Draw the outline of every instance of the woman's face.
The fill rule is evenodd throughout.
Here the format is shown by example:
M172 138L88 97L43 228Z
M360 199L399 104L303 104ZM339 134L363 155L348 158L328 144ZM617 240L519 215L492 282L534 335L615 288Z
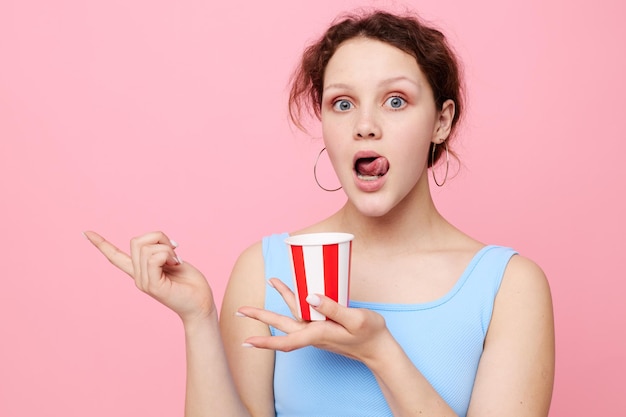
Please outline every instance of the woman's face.
M348 197L361 213L371 216L380 216L386 214L413 192L418 192L418 184L427 187L427 161L430 142L439 142L447 137L450 122L454 113L454 106L448 103L448 110L441 112L436 107L431 88L414 57L395 47L383 42L366 38L355 38L342 43L329 61L325 72L321 112L324 141L333 166Z

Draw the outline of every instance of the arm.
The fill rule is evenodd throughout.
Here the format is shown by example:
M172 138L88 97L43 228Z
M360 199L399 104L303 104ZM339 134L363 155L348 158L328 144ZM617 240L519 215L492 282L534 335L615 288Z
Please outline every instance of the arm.
M185 323L184 327L185 333L187 372L185 406L185 417L197 417L215 415L250 417L250 415L241 402L230 372L223 347L216 313L205 319L200 319Z
M242 346L243 342L252 335L271 337L268 325L259 321L242 319L236 315L238 308L243 305L255 307L260 309L264 308L266 285L261 243L257 243L242 253L234 266L223 301L220 318L220 324L228 360L235 384L243 402L253 417L275 417L273 389L274 353L270 350L252 349Z
M123 252L94 232L85 232L85 235L111 263L133 278L137 287L171 309L179 315L183 322L185 332L187 363L187 383L185 416L192 417L215 415L250 417L240 399L228 367L219 329L216 310L211 290L205 278L198 270L188 263L182 263L174 252L175 244L161 232L150 233L131 240L131 256Z
M495 303L491 323L488 331L469 409L468 416L490 417L495 416L547 416L551 400L554 376L555 348L553 311L550 291L546 277L541 269L531 261L520 256L514 256L509 263Z

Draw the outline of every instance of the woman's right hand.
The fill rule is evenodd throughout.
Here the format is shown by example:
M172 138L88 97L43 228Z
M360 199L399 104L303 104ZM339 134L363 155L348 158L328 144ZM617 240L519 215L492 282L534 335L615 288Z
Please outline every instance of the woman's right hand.
M83 232L87 238L111 263L134 279L135 283L138 288L177 313L185 323L217 314L211 289L203 274L190 264L181 262L174 251L177 245L161 232L152 232L132 239L130 244L131 250L129 255L122 251L93 231Z

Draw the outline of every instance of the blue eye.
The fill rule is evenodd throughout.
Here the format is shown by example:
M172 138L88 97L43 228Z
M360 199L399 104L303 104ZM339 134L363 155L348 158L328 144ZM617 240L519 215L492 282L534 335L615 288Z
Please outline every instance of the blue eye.
M402 98L397 96L393 96L388 99L387 100L385 104L389 106L394 109L399 109L405 106L407 101Z
M341 111L345 111L350 110L353 106L351 102L345 99L341 99L333 103L333 108L336 110Z

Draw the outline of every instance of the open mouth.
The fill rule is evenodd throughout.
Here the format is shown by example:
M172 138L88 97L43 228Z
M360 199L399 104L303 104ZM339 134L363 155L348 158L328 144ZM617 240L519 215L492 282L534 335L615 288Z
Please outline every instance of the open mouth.
M389 169L389 161L384 157L379 156L373 157L358 158L355 163L354 169L358 178L367 181L373 181L385 175Z

